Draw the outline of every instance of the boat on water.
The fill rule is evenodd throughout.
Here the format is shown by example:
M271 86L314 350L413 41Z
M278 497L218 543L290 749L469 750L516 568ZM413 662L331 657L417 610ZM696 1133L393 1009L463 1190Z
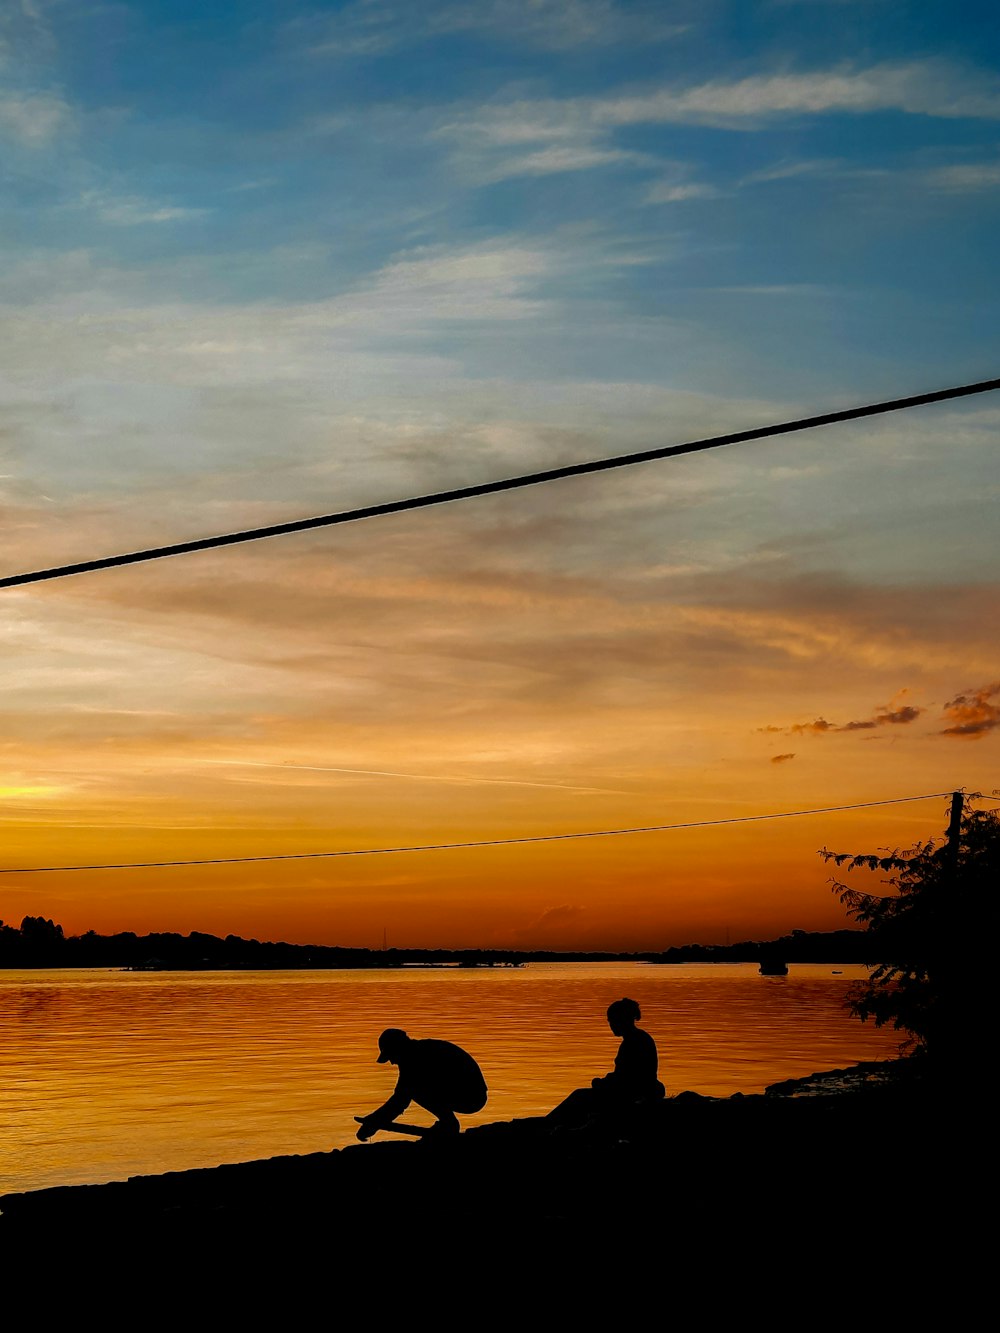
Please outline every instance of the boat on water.
M787 963L783 959L771 958L766 958L761 960L759 970L761 975L787 975L789 970Z

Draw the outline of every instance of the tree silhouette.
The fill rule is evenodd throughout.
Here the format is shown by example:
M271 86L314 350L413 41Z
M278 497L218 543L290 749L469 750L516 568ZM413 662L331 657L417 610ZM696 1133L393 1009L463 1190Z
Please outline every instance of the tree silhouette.
M847 1006L856 1017L879 1026L889 1023L904 1034L900 1053L925 1058L933 1073L950 1074L983 1057L986 1049L986 1026L997 996L992 979L995 946L997 889L1000 878L1000 818L995 810L975 810L969 805L978 793L955 797L948 836L941 842L929 841L903 853L875 854L836 853L823 849L819 855L841 868L891 872L886 882L896 891L885 895L866 893L835 879L832 886L851 916L868 929L870 976L848 991Z

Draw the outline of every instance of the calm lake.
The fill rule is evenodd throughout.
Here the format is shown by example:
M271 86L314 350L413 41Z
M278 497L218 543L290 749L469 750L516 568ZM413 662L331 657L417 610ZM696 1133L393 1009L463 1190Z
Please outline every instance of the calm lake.
M351 971L229 972L121 972L92 969L0 971L0 1193L106 1181L275 1156L327 1151L354 1143L355 1117L381 1104L394 1088L395 1067L376 1063L378 1033L387 1026L403 1027L413 1036L454 1039L479 1059L491 1091L487 1107L462 1125L544 1114L572 1090L611 1068L617 1046L604 1018L608 1003L625 995L636 999L660 1051L660 1076L670 1096L687 1089L714 1096L757 1092L781 1080L897 1054L899 1034L858 1022L842 1008L845 988L868 971L853 965L793 965L785 977L762 977L755 964L546 963L495 969L421 968ZM429 1124L430 1116L412 1107L406 1119Z

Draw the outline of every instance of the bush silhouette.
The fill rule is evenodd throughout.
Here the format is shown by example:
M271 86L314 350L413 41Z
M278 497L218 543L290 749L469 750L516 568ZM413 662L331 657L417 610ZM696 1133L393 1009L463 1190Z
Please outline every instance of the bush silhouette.
M1000 820L995 810L974 810L968 805L974 796L958 797L948 836L941 842L929 841L905 852L881 854L819 852L823 858L847 869L891 872L886 881L895 891L888 894L867 893L836 880L832 884L851 917L868 928L870 978L849 989L847 1003L852 1014L879 1027L889 1023L903 1034L901 1054L924 1057L934 1072L945 1072L982 1058L986 1048L986 1023L997 998L992 980L997 891L1000 875Z

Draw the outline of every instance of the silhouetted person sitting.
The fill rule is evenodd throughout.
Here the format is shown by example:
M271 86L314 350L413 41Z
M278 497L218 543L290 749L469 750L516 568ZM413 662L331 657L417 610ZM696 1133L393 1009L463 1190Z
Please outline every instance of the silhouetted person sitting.
M612 1072L593 1079L590 1088L576 1089L545 1118L553 1126L581 1126L592 1120L617 1116L645 1103L665 1098L665 1088L658 1078L658 1056L655 1042L650 1034L636 1025L642 1014L637 1002L628 997L612 1002L607 1011L607 1017L612 1033L621 1039Z
M364 1142L380 1129L389 1126L413 1101L437 1118L430 1130L436 1134L459 1134L460 1126L455 1113L473 1113L482 1109L487 1100L487 1088L483 1074L475 1059L459 1046L448 1041L433 1039L413 1040L403 1030L392 1028L384 1030L379 1038L379 1063L390 1062L398 1066L399 1073L394 1093L381 1107L362 1119L356 1137Z

